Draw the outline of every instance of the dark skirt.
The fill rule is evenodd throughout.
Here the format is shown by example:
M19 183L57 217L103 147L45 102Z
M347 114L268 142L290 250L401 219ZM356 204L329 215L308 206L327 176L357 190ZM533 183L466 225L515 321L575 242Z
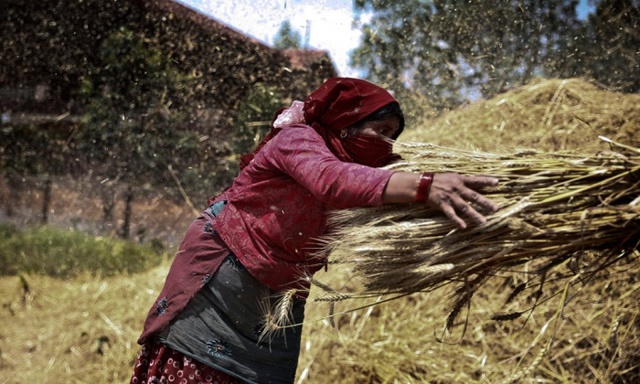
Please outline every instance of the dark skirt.
M300 347L305 301L294 297L286 308L289 327L268 332L267 312L276 313L281 295L270 290L251 275L233 255L229 255L207 283L190 301L186 307L173 319L172 323L156 336L159 341L177 351L205 363L209 366L250 383L271 384L290 384L294 382Z
M243 382L222 372L217 371L211 367L188 357L183 354L168 347L157 341L150 341L142 346L129 384L162 384L166 383L193 384L199 383L206 384L241 384Z

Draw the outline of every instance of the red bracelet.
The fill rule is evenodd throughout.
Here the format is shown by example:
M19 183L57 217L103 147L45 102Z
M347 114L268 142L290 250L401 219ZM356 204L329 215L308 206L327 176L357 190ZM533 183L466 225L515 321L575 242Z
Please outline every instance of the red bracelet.
M426 202L428 196L430 191L434 175L435 174L430 172L424 172L421 176L419 180L416 197L416 203L422 203Z

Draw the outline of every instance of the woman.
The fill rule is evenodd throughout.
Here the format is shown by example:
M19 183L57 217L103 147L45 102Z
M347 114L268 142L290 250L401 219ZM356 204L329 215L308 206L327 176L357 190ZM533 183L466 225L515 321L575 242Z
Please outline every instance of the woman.
M419 203L439 209L460 228L466 228L467 221L481 223L486 220L468 201L490 212L498 208L475 190L498 182L491 177L473 177L450 173L441 174L396 172L380 168L396 158L392 151L392 145L404 128L404 118L398 102L386 90L363 80L346 78L332 78L308 96L305 102L279 112L270 132L254 152L242 158L240 172L229 188L209 201L209 207L189 227L170 270L163 289L149 313L139 342L143 345L131 382L238 383L290 383L294 380L298 357L305 299L310 288L306 276L310 276L324 265L324 261L310 256L314 248L314 240L326 231L326 214L329 209ZM278 297L289 300L285 311L291 326L269 334L271 312Z

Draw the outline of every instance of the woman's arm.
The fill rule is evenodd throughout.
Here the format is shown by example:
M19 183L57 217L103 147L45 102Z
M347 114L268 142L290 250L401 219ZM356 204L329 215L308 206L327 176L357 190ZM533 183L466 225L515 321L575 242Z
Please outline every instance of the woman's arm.
M487 186L495 186L498 182L497 178L482 176L466 176L455 173L439 173L434 175L429 193L426 201L426 205L441 211L460 228L466 228L467 223L462 217L474 223L479 224L486 222L486 218L475 209L483 209L491 213L495 212L499 208L493 201L480 194L477 190ZM397 172L390 177L383 195L384 204L392 204L415 203L418 186L421 174L417 173Z
M265 162L288 175L322 201L332 208L337 209L378 205L383 204L416 203L416 195L421 173L394 172L388 169L372 168L353 163L340 162L329 150L321 137L312 128L292 126L284 130L268 143L254 160L258 163ZM487 220L474 207L492 212L497 210L497 205L476 191L482 187L496 185L498 180L492 177L476 176L465 176L455 173L441 173L434 176L426 201L427 205L441 211L460 228L466 228L467 224L462 217L466 218L468 222L483 223ZM473 202L473 206L466 202Z
M328 148L322 137L313 128L302 126L292 126L286 128L269 142L256 156L254 160L254 168L264 171L272 169L285 174L306 189L315 197L332 209L346 209L358 207L366 207L379 206L383 204L383 192L390 178L394 171L380 168L373 168L354 163L340 161Z

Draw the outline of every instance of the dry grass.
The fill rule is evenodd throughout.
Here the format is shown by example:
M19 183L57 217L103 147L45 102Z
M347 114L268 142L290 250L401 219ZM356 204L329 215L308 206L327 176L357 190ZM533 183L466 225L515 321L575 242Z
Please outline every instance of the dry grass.
M0 352L0 383L123 383L129 380L138 349L137 340L145 316L162 285L168 266L166 262L162 266L144 273L106 278L84 276L65 281L43 276L25 276L28 291L17 276L0 278L0 296L2 300L2 309L0 313L0 337L2 348Z
M629 274L637 276L640 269L636 263L632 271L619 271L585 286L569 288L566 293L540 304L530 317L509 321L495 321L491 319L494 313L501 310L508 295L504 288L507 280L494 280L478 290L468 312L462 315L471 319L463 337L463 319L449 332L443 331L451 302L444 299L453 292L448 286L432 293L411 295L381 304L378 298L352 300L336 303L335 328L328 319L329 309L326 303L309 304L303 338L305 342L298 373L300 383L512 383L633 383L639 377L640 345L640 310L637 304L640 299L640 280L629 280ZM330 269L328 274L320 273L319 279L343 289L348 277L345 270ZM527 305L529 298L520 298L518 304ZM571 299L571 305L563 306L563 299ZM316 291L312 299L324 293Z

